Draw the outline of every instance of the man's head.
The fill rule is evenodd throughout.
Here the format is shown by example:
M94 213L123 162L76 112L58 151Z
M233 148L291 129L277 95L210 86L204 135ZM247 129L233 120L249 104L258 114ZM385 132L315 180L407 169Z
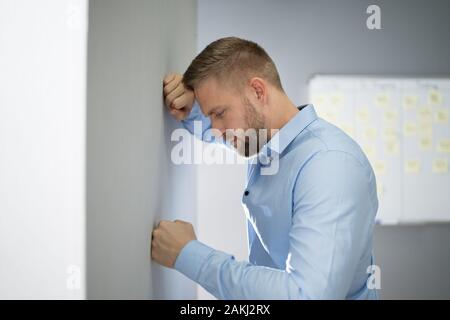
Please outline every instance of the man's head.
M208 45L192 62L183 76L183 82L186 87L193 90L204 114L210 117L212 126L233 143L239 153L247 157L255 154L261 147L260 143L253 143L257 148L250 148L249 138L239 134L230 135L227 129L242 130L255 129L257 138L262 128L270 130L268 120L268 108L274 96L278 94L284 93L276 66L265 50L256 43L234 37L227 37L215 41Z

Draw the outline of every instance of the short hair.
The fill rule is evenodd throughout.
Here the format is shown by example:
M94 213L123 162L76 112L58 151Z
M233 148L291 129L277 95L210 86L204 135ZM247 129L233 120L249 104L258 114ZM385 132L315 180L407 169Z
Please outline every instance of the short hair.
M273 61L264 49L255 42L234 37L226 37L217 40L211 43L195 57L183 75L183 82L186 87L193 90L204 80L211 77L215 77L220 82L232 85L239 90L253 77L259 77L267 81L281 91L283 91L278 71Z

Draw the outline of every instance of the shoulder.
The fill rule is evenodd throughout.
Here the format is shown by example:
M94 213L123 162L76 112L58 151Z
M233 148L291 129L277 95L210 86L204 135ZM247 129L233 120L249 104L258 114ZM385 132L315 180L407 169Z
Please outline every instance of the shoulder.
M304 165L313 160L325 164L328 162L337 162L336 164L347 162L357 167L366 167L371 170L369 161L360 147L353 139L340 129L332 124L320 118L319 118L308 126L298 135L289 148L289 153L296 157L302 158L298 160Z

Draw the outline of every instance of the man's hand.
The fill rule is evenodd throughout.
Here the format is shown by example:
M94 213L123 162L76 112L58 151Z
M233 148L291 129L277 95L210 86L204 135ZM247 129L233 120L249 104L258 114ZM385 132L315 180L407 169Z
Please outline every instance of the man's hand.
M172 116L178 120L182 120L186 118L190 113L195 100L195 96L193 91L186 88L182 82L182 74L167 74L163 81L163 91L165 100L165 104L168 108Z
M192 224L181 220L169 221L163 220L159 222L158 227L154 229L152 233L151 252L151 258L161 265L171 268L173 268L177 257L185 245L192 240L196 240L196 236Z

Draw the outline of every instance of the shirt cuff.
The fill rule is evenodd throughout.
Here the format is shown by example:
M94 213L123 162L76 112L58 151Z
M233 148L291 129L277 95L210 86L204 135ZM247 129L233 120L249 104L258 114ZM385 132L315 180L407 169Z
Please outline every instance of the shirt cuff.
M189 122L198 119L200 119L203 114L202 113L199 105L197 101L195 99L191 110L189 114L182 122Z
M199 273L208 256L215 250L210 247L196 240L192 240L186 244L180 252L175 262L174 268L189 278L194 281L198 280Z

